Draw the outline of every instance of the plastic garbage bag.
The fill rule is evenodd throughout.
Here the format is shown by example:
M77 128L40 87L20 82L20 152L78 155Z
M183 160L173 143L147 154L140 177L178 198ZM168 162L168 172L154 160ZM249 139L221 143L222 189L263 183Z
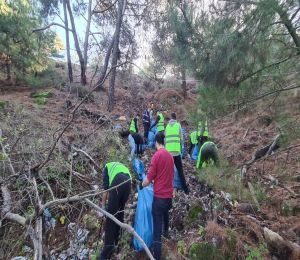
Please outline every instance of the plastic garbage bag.
M199 150L198 145L195 145L192 152L192 156L191 159L193 160L197 160L199 152Z
M177 169L175 165L174 166L174 175L173 184L173 188L179 189L183 189L181 180Z
M56 220L53 218L51 213L48 208L46 208L43 213L44 218L46 222L46 225L48 229L50 228L54 229L56 225Z
M134 172L135 172L137 177L139 181L143 180L145 174L145 170L143 162L139 159L138 158L134 158L132 161L132 164Z
M151 129L148 134L148 147L153 148L154 148L155 143L154 141L157 130L157 127L156 126L152 128ZM155 120L152 120L151 125L152 126L155 122Z
M144 240L145 244L149 247L151 247L153 240L153 221L152 214L153 192L153 187L151 183L150 185L146 187L141 190L138 187L138 199L135 217L135 221L134 228L140 237ZM134 237L133 243L134 247L137 251L141 251L144 249L143 248L140 242L135 238Z

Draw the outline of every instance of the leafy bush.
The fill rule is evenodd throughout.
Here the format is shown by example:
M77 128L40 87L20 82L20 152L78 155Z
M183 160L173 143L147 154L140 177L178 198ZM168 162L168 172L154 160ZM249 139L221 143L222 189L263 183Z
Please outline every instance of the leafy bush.
M261 243L257 248L246 246L248 253L248 257L247 255L246 260L264 260L264 254L266 254L268 252L267 247L265 243Z
M189 252L189 259L194 260L207 260L220 259L224 259L222 258L220 250L217 249L217 247L210 243L195 243L191 245Z
M213 187L218 190L222 190L226 192L230 193L233 200L241 200L249 202L252 202L252 198L249 190L244 187L241 181L240 174L239 170L234 168L226 161L221 159L219 168L214 167L210 167L199 170L199 174L198 176L200 180L205 182L209 185Z
M52 96L52 93L48 91L44 91L36 93L33 96L34 100L34 104L35 103L39 105L45 105L47 102L47 98L48 98Z

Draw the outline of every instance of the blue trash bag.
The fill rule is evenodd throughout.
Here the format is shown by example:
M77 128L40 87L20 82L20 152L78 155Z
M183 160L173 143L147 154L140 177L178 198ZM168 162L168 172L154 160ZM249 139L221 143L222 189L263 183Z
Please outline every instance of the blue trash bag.
M173 184L173 188L179 189L183 189L181 180L179 176L178 171L175 165L174 166L174 175Z
M142 181L145 175L145 170L143 162L139 159L138 158L135 158L132 160L132 164L134 172L135 172L138 179L138 180Z
M154 193L153 192L153 187L151 183L149 186L145 187L141 190L138 187L138 198L136 211L135 216L135 220L134 229L140 237L144 240L145 244L149 247L151 247L153 240L153 227L152 206ZM138 251L143 251L144 249L139 241L134 237L133 242L134 248Z
M155 144L154 139L155 141L155 136L157 131L157 127L156 126L154 127L149 131L148 136L148 147L153 148L154 148ZM154 121L152 121L151 126L156 122Z
M195 145L193 149L191 159L193 160L197 160L199 152L199 150L198 145Z

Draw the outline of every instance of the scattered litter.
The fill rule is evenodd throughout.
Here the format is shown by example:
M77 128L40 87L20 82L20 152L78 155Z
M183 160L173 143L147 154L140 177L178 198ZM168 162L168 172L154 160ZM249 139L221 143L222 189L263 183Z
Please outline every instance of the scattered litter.
M48 208L46 208L43 213L43 217L44 216L47 228L50 229L50 228L54 229L56 225L56 220L53 218L51 213Z

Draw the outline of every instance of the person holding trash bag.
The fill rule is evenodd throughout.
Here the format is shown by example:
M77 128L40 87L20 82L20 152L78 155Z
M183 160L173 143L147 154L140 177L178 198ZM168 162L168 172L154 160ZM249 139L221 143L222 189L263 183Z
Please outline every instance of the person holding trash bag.
M109 213L115 216L119 221L123 222L124 216L124 208L129 196L131 189L131 176L129 170L126 166L119 162L110 162L105 165L103 172L103 189L107 190L116 186L116 188L104 193L102 197L102 207L106 209ZM120 226L116 224L113 220L107 218L105 225L105 231L104 246L101 253L97 258L97 260L101 260L110 259L112 255L114 247L118 243L120 231ZM108 198L108 202L106 207L105 205Z
M169 225L169 211L172 206L173 189L174 167L174 163L172 155L164 148L164 134L160 132L155 135L155 145L157 152L153 156L151 160L150 166L147 177L143 180L142 186L145 187L149 185L153 180L154 194L152 207L153 223L153 250L155 260L160 260L161 256L161 237L163 232L165 237L168 237Z

